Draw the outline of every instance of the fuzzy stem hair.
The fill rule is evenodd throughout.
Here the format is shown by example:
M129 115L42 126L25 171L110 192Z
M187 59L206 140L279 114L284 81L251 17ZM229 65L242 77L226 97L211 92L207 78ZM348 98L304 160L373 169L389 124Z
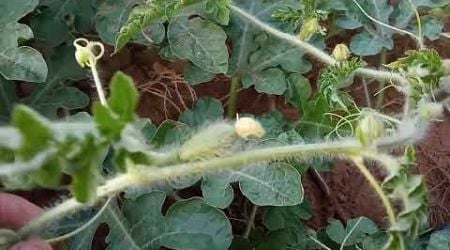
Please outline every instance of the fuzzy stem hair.
M332 65L336 63L336 60L328 54L308 43L301 40L295 36L278 30L265 23L238 7L233 5L231 5L230 9L241 16L247 19L260 28L274 36L284 40L303 49L306 53L311 55L325 64ZM386 71L378 70L367 68L360 68L355 71L356 75L357 74L381 80L394 81L403 85L408 82L404 77L399 74Z
M306 160L317 155L328 155L336 157L356 154L362 150L361 144L355 140L345 140L338 142L309 144L301 145L291 145L251 150L233 155L196 162L180 164L158 168L138 165L130 169L127 173L119 175L109 180L104 185L97 187L97 200L114 195L123 190L132 187L151 184L155 182L178 176L183 176L238 167L249 164L267 161L280 160L293 157ZM23 238L38 231L47 225L49 222L74 212L84 207L93 204L86 204L77 202L73 197L50 209L18 230L18 234Z

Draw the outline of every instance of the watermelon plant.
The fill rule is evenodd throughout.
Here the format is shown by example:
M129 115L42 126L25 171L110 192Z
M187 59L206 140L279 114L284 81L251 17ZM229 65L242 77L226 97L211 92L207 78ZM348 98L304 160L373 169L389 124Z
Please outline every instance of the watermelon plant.
M448 14L449 0L411 0L389 1L347 0L332 1L310 0L146 0L91 0L69 1L7 0L1 2L0 73L0 117L3 125L0 129L0 183L3 191L30 190L36 188L61 189L70 194L18 229L0 229L0 249L5 249L22 240L38 236L52 243L63 242L68 249L91 249L99 228L106 224L109 229L105 238L107 249L443 249L450 248L450 231L429 228L427 222L427 192L423 177L411 171L416 162L415 145L426 136L429 126L443 118L449 107L450 59L442 58L439 52L428 45L429 41L448 38L441 20ZM183 79L192 86L211 82L219 75L230 81L226 110L220 100L207 96L198 98L190 109L181 113L177 121L166 120L159 125L136 114L140 94L131 76L119 71L105 84L99 74L101 58L108 64L107 53L117 54L132 43L154 48L164 60L185 62ZM331 217L327 226L315 230L305 223L313 215L301 179L309 170L319 175L335 159L347 160L368 182L384 210L385 223L378 225L365 216L346 220ZM240 90L249 88L265 95L282 98L301 115L297 121L291 121L275 110L258 116L237 113ZM247 217L241 234L237 234L227 210L237 198L245 199ZM392 61L386 61L386 52L395 49L394 37L413 40L415 47ZM402 110L383 110L381 106L386 88L392 88L403 98ZM348 90L360 79L365 88L367 106L357 104ZM367 88L368 78L379 82L375 106ZM92 81L96 96L78 88L82 81ZM348 40L326 47L331 37L344 33ZM381 58L382 65L370 65L364 58L375 55ZM179 190L195 190L199 193L183 199ZM317 71L317 79L311 83L305 75Z

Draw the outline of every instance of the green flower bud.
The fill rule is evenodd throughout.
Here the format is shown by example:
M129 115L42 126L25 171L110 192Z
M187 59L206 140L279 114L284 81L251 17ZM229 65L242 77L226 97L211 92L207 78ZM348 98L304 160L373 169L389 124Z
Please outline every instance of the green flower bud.
M186 161L193 161L201 159L205 159L213 157L218 157L223 155L227 153L227 152L233 144L233 141L237 139L237 137L234 128L231 124L221 122L213 124L205 128L200 130L197 134L194 135L182 145L179 151L179 156L181 160Z
M316 33L321 32L322 29L318 22L317 18L312 18L307 21L306 21L301 30L298 36L301 40L307 40L313 35Z
M93 56L95 59L95 57L92 52L88 48L84 47L77 47L76 49L75 56L77 63L83 68L90 65L90 60L92 60Z
M75 56L77 63L83 68L86 66L91 67L103 56L104 52L104 47L102 43L98 42L93 42L88 40L84 38L79 38L74 40L73 44L76 49Z
M366 113L359 122L358 126L356 129L356 136L360 141L361 143L365 145L369 145L371 143L376 139L384 135L385 133L385 126L383 121L372 113Z
M347 46L346 45L341 43L342 44L337 44L334 49L332 53L333 58L337 60L338 61L343 61L347 60L350 56L350 52Z

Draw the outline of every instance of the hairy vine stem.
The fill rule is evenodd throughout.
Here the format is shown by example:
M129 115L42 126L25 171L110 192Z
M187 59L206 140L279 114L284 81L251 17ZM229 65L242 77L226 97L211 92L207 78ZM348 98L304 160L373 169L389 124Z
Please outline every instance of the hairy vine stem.
M250 150L248 151L229 156L196 162L173 165L168 167L158 168L146 166L137 166L131 167L127 173L119 175L109 180L104 185L97 187L97 201L104 197L109 197L127 188L136 186L145 185L170 178L207 172L239 167L243 165L267 161L276 159L297 158L308 158L318 154L323 155L328 155L336 157L348 155L354 155L361 151L362 145L357 140L347 140L339 142L310 144L300 145L292 145ZM47 225L48 223L89 205L77 202L73 197L50 209L18 230L19 237L23 238L38 231Z
M277 37L286 41L303 49L306 53L311 55L318 59L325 64L332 65L336 63L336 60L326 53L317 48L310 44L301 40L297 37L293 35L280 31L266 24L237 6L231 5L231 10L235 12L241 16L247 19L265 31ZM377 79L389 81L394 81L400 84L400 85L404 85L408 83L407 79L400 74L394 73L387 71L378 70L367 68L360 68L355 71L356 75L357 74Z

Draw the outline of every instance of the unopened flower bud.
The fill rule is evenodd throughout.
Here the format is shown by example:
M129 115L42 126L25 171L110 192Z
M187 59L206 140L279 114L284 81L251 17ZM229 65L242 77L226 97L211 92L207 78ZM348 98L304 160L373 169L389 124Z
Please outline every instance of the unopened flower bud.
M374 140L382 136L385 134L385 127L384 122L373 114L369 113L364 115L364 116L360 121L358 126L356 129L356 135L359 140L365 145L371 144L370 143Z
M321 28L317 18L312 18L305 22L298 36L302 41L307 40L313 35L316 33L321 32Z
M96 61L102 57L104 53L104 47L102 43L98 42L93 42L88 40L84 38L78 38L74 40L73 44L76 50L75 53L75 57L77 62L80 66L84 68L86 66L90 67L97 62Z
M350 56L350 52L347 46L346 45L341 43L342 44L337 44L334 49L332 53L333 58L337 60L338 61L342 61L347 60Z
M77 47L76 49L75 56L77 63L83 68L90 65L90 59L91 61L93 57L95 57L92 52L88 48L84 47Z
M241 137L246 139L250 137L255 137L259 138L261 137L265 134L265 130L264 129L259 122L252 118L248 117L242 117L244 118L239 118L236 120L235 127L235 132Z

